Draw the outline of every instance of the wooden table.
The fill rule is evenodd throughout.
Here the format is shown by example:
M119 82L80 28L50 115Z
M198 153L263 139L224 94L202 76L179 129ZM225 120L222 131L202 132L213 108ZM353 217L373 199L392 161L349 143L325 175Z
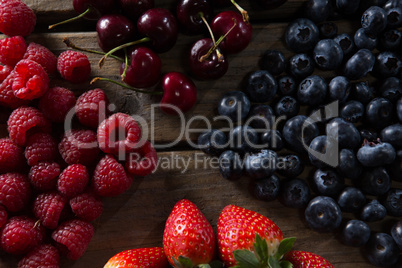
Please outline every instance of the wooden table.
M227 204L235 204L258 212L272 219L282 230L285 236L296 236L295 249L314 252L323 256L337 267L372 267L362 255L360 249L345 246L339 241L336 233L319 234L308 229L303 219L303 211L284 207L277 201L267 203L253 198L249 191L250 180L245 177L235 182L230 182L223 179L217 170L196 165L198 159L206 156L188 145L179 135L180 121L174 117L167 116L156 109L154 116L154 142L159 144L173 141L180 137L177 146L158 153L160 158L178 158L190 160L190 168L184 172L179 168L160 167L154 175L135 179L130 190L118 197L104 199L104 212L100 218L93 222L96 232L84 256L79 261L70 261L63 258L61 267L102 267L111 256L120 251L132 248L158 246L162 246L162 236L165 222L174 204L182 198L187 198L198 206L215 229L220 212ZM290 0L278 9L268 11L260 10L248 1L241 2L249 12L253 25L253 39L249 47L239 54L229 56L229 70L223 78L215 81L195 81L198 89L198 101L194 109L186 114L186 124L193 115L202 115L212 119L217 114L216 109L218 100L226 91L244 89L244 79L248 73L259 69L259 60L263 52L268 49L280 49L289 58L292 54L285 46L283 36L286 24L300 13L304 0ZM62 41L66 36L79 46L91 49L98 49L96 38L95 23L84 20L52 30L47 30L48 25L75 15L71 0L24 0L36 12L38 19L35 33L28 37L28 41L32 41L45 45L57 55L67 48ZM51 84L71 88L78 95L87 90L97 87L104 89L108 96L116 105L119 111L139 115L151 122L151 104L158 103L158 99L129 91L118 86L105 83L73 85L55 77ZM186 56L192 43L202 37L180 35L177 43L171 51L161 54L164 72L179 71L187 73ZM120 64L110 58L101 70L96 66L100 56L87 53L92 65L92 77L100 76L118 79ZM358 28L356 22L338 21L339 32L351 33ZM17 259L0 253L0 267L14 267ZM157 0L157 6L174 10L176 0ZM388 231L390 217L385 222L370 225L374 231ZM311 176L311 167L300 176L307 179ZM202 127L201 122L193 122L192 127ZM1 133L3 137L7 134L4 126ZM193 134L190 138L195 141L198 134ZM3 115L3 127L7 117ZM345 214L345 218L349 218L353 215Z

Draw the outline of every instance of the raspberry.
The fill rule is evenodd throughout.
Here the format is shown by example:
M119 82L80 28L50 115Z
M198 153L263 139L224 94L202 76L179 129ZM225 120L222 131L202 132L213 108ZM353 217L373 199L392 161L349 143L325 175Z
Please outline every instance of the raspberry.
M33 206L33 211L36 218L40 220L43 226L50 229L54 229L57 228L60 216L63 209L65 205L68 200L60 194L56 192L51 192L47 193L43 193L38 195L35 200Z
M0 105L14 109L15 109L21 106L27 105L29 102L29 100L23 100L16 97L12 88L12 87L14 80L15 73L11 72L0 85Z
M0 1L0 31L6 35L11 36L18 36L16 35L26 36L30 35L34 29L36 22L36 17L34 11L27 6L26 4L19 0L9 0L5 1Z
M28 204L31 194L30 186L27 178L25 175L17 173L6 173L0 175L0 203L5 206L8 211L12 212L16 212L21 210Z
M130 174L140 176L145 176L150 174L156 169L158 161L157 155L156 151L153 146L149 141L146 141L144 145L140 148L129 153L129 157L128 158L125 165L126 169Z
M97 132L97 136L100 149L104 152L116 155L130 151L136 147L141 137L141 130L136 121L130 116L126 114L121 113L117 113L112 115L103 121L99 126Z
M109 102L107 97L101 89L97 88L83 93L82 95L78 97L75 107L77 117L81 124L93 128L97 128L100 122L106 118L108 112L107 107Z
M11 139L7 138L3 138L1 139L0 140L0 173L4 173L21 170L24 166L25 164L25 160L23 152L23 149L14 143Z
M47 48L39 44L32 42L28 44L28 46L26 51L23 57L23 59L28 59L36 62L40 64L49 75L50 75L56 72L57 68L57 57Z
M39 162L39 163L31 167L28 177L31 184L34 188L40 191L48 191L56 189L57 181L58 177L60 174L60 167L58 163L52 162Z
M42 243L45 235L45 231L44 227L37 223L34 219L24 216L16 216L11 218L10 218L8 222L1 228L0 233L0 244L3 250L8 253L17 255L26 253Z
M89 78L91 70L91 66L87 56L80 52L68 50L60 54L57 61L57 69L63 78L68 81L74 83L81 83L87 81Z
M0 205L0 228L5 224L6 224L8 217L7 211L6 210L4 206Z
M25 41L23 37L21 36L16 36L12 37L6 38L0 40L0 62L5 65L15 66L23 57L27 49L27 46Z
M96 137L96 133L90 130L71 130L67 131L58 146L60 154L64 160L67 164L76 164L89 165L96 161L100 152L98 146Z
M9 117L7 124L10 138L18 145L23 146L25 145L27 136L33 132L38 131L49 133L51 130L51 124L41 112L35 108L31 107L21 107L14 110Z
M46 161L53 161L57 159L58 155L57 142L51 135L47 133L43 133L39 132L29 136L26 142L25 154L25 158L26 158L29 166L33 166L38 164L39 162Z
M76 102L76 98L74 94L71 90L65 88L59 87L55 87L48 90L40 99L39 104L39 108L47 118L54 122L59 123L64 122L65 118L67 114L74 106Z
M52 234L52 239L57 243L56 247L57 246L61 253L66 255L70 260L76 260L80 258L85 252L92 237L94 233L94 227L89 223L78 219L74 219L62 223Z
M129 189L132 183L132 178L127 175L123 167L114 157L110 155L106 155L100 160L95 169L93 177L94 189L97 195L106 197L119 195Z
M60 257L57 249L53 246L49 244L43 244L36 247L32 250L26 255L18 263L18 268L39 268L37 267L46 268L59 268Z
M58 182L58 189L61 194L68 198L71 198L83 192L87 185L89 181L89 175L86 167L80 164L72 164L63 170L59 177Z
M0 83L3 82L12 71L13 69L14 68L8 65L0 65Z
M96 219L102 214L103 208L103 203L101 199L89 191L88 193L84 193L77 196L71 199L70 200L69 202L72 210L75 215L80 218L87 221L92 221Z
M48 90L49 86L49 78L46 72L40 64L34 61L25 59L18 62L14 69L14 81L12 85L12 88L16 97L29 100L35 99L40 97Z

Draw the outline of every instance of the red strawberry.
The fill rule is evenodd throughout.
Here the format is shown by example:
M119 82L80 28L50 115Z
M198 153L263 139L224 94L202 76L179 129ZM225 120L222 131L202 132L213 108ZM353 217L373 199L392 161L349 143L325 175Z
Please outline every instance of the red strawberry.
M311 268L315 267L326 268L334 268L334 266L328 261L322 257L314 253L307 252L303 251L299 251L293 250L294 251L290 251L284 255L283 259L293 264L293 268Z
M108 260L104 267L105 268L120 268L131 267L156 268L160 268L169 267L168 261L165 255L162 247L152 247L150 248L141 248L126 250L118 253Z
M188 263L191 261L191 267L201 264L207 264L213 260L214 260L216 247L215 240L215 235L211 225L209 222L195 204L188 200L184 199L176 203L167 220L164 231L163 240L163 248L170 264L176 267L190 267ZM183 262L186 264L182 266Z

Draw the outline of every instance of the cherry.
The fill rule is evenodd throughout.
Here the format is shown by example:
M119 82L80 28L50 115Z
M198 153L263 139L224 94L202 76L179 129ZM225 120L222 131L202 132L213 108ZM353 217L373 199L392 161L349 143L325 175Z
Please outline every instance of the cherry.
M212 17L212 8L210 5L208 0L180 0L177 6L176 11L177 20L178 20L182 28L184 33L189 34L197 34L202 33L205 29L204 20L209 21Z
M149 9L154 8L154 0L119 0L119 3L123 13L128 17L134 21L137 21L140 16L146 11Z
M288 0L258 0L258 2L262 8L267 9L273 9L278 7L284 4Z

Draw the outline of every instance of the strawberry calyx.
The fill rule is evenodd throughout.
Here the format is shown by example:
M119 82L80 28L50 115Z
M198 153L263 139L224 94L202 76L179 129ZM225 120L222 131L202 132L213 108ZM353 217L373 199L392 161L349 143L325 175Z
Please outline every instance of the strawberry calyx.
M190 258L179 256L177 260L173 258L174 266L177 268L222 268L224 267L223 263L217 260L214 260L212 261L208 264L203 264L193 265L193 264Z

